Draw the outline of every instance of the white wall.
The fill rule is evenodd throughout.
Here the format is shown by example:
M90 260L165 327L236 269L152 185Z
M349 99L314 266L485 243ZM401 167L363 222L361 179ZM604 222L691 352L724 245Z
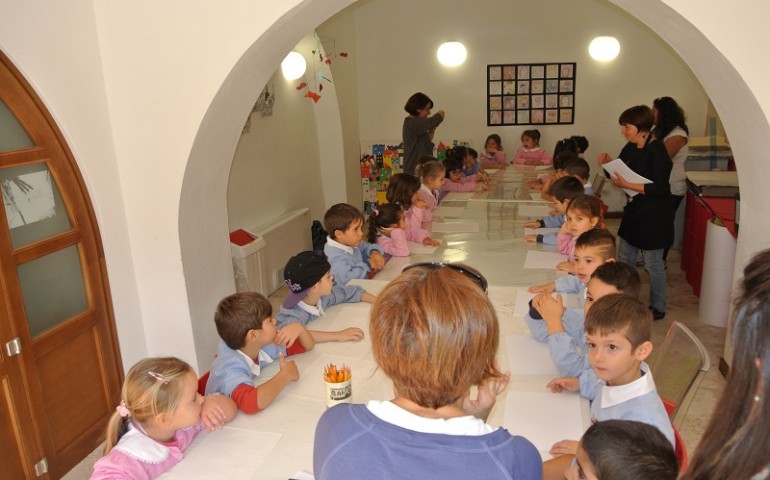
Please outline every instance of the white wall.
M117 2L70 1L65 7L55 0L19 2L0 0L0 46L29 78L64 131L89 186L104 240L124 360L160 353L176 354L207 367L210 356L195 349L211 331L210 315L217 300L234 289L227 240L226 185L240 129L259 92L253 86L266 83L285 54L307 33L352 2L348 0L314 0L275 2L232 1L225 4L184 0ZM770 203L770 191L764 187L764 138L770 138L770 95L764 45L770 38L765 23L770 7L764 0L745 0L739 9L729 3L695 0L613 0L657 30L690 65L714 103L732 143L738 164L743 200L736 269L741 269L755 252L769 245L770 219L763 208ZM408 94L420 88L389 70L397 111ZM426 23L461 4L447 1L445 6L425 17ZM401 17L389 35L404 35ZM649 92L637 100L648 101L661 93ZM398 127L402 115L399 110L393 117ZM453 133L448 115L445 134ZM606 88L622 88L622 82L614 82ZM607 123L614 127L617 111ZM439 97L439 107L451 100ZM394 120L382 121L393 128Z

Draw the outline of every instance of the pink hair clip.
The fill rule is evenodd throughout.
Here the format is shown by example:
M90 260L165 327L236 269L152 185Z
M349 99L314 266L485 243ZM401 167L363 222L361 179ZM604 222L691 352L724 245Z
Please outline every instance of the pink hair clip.
M149 375L154 378L158 381L165 385L169 384L171 380L170 378L162 374L151 371L148 371L148 375Z
M116 408L117 413L121 416L119 417L125 418L131 415L131 414L124 401L121 401L119 405Z

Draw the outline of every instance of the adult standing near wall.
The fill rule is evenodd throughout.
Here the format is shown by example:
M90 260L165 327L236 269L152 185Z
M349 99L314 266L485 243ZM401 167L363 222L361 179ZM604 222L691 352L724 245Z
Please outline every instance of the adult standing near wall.
M689 149L688 144L688 138L689 130L686 124L686 117L684 111L673 98L665 96L655 99L653 103L653 110L655 125L652 133L655 138L663 142L669 156L672 161L672 168L669 181L671 192L671 202L674 218L687 190L686 183L685 162L687 158ZM663 258L665 263L671 244L664 249Z
M618 156L631 170L651 181L651 183L632 183L619 174L612 175L610 179L614 186L633 191L638 193L629 197L618 233L621 239L618 255L618 260L636 266L637 256L641 250L650 281L650 290L649 307L655 320L665 318L666 300L665 296L666 280L662 251L673 243L673 212L671 206L669 178L673 166L663 143L651 135L654 119L652 110L648 106L640 105L625 110L619 117L621 132L628 142ZM604 164L614 160L606 152L598 156L599 164Z
M417 92L408 99L404 108L409 115L404 120L402 133L404 153L404 172L414 175L417 163L420 158L433 155L433 138L436 128L444 121L445 113L442 109L431 117L432 101L425 93Z
M764 250L756 255L744 270L744 275L733 313L732 330L733 356L723 393L716 405L709 423L685 473L681 476L680 480L720 480L737 479L758 480L770 478L770 250Z

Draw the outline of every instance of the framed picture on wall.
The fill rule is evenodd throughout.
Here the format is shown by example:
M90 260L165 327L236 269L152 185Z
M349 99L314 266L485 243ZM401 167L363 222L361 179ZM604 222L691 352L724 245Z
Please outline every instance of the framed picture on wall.
M574 124L575 114L576 72L576 62L504 64L487 65L487 125L490 125Z

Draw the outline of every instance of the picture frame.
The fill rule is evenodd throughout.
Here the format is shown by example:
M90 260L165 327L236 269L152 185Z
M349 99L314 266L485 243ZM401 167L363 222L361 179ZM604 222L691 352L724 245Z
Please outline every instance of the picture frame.
M554 62L552 63L528 63L494 64L487 65L487 126L499 126L565 124L574 124L575 116L576 72L576 62Z

